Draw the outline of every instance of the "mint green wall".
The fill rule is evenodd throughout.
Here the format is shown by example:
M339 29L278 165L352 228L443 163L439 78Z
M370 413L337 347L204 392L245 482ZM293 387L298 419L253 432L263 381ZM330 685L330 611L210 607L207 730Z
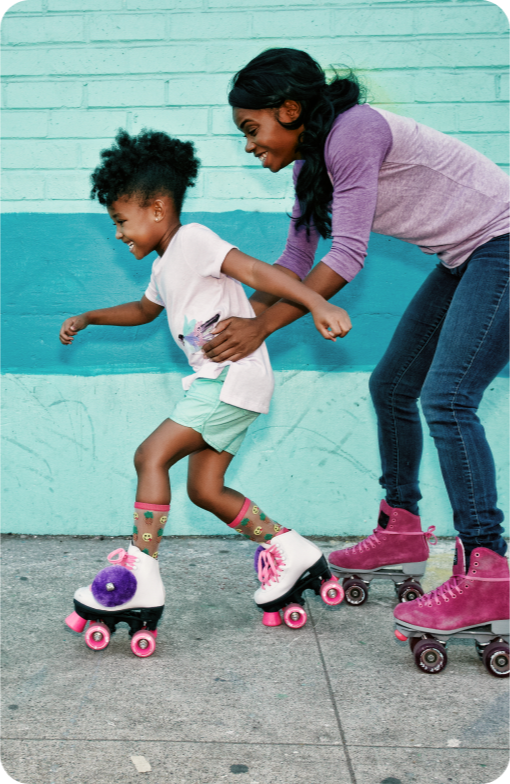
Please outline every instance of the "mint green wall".
M367 85L372 103L412 117L467 142L502 166L508 166L508 22L501 8L488 2L417 0L386 2L281 0L131 0L25 0L9 9L2 22L3 60L4 209L14 211L83 212L95 209L87 199L89 171L119 125L135 132L145 126L160 128L195 141L204 165L197 187L188 201L187 210L220 212L236 209L276 212L288 210L291 202L290 170L272 177L242 151L242 141L232 125L226 99L229 78L253 56L270 46L291 46L305 49L324 66L345 64L355 67Z
M131 456L137 444L167 415L180 392L178 368L157 374L138 364L134 374L105 372L105 345L119 367L127 345L112 334L87 336L80 351L96 341L102 352L100 375L82 374L78 362L49 367L47 358L56 356L57 325L90 290L132 299L133 281L109 247L107 232L88 231L101 208L88 200L89 173L119 126L135 132L144 127L159 128L195 142L203 165L198 184L185 204L187 213L205 213L204 222L224 226L230 240L242 235L244 249L272 262L283 248L282 220L292 203L291 170L272 176L245 154L226 105L229 79L250 57L271 46L303 47L326 68L345 64L356 68L375 105L412 117L468 143L508 170L508 22L500 8L488 2L417 0L371 1L241 0L25 0L9 9L2 22L3 60L3 210L13 213L3 224L3 280L9 321L3 332L9 369L24 368L24 373L4 374L3 530L24 533L120 534L129 531L135 479ZM338 369L334 373L303 322L270 338L277 374L277 389L270 415L257 420L230 471L229 480L281 520L311 534L366 534L372 530L380 492L375 422L368 396L367 377L406 302L434 262L406 244L376 236L371 243L366 269L345 296L356 319L357 340L338 348ZM496 457L502 509L508 512L507 381L498 377L487 393L480 412ZM426 439L422 479L423 515L443 535L454 532L432 440ZM185 499L183 464L173 469L174 497L170 533L225 533L224 527ZM99 254L103 263L101 280L96 275ZM132 342L152 341L146 332Z

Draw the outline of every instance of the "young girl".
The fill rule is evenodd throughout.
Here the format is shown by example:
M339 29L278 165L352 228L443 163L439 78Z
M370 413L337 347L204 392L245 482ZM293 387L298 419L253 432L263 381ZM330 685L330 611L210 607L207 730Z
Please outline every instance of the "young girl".
M62 344L71 345L77 332L91 325L133 326L152 322L166 307L169 329L195 372L182 380L186 395L173 412L138 448L134 457L138 480L134 516L133 541L127 552L119 549L107 557L112 565L101 571L89 587L79 588L75 594L75 612L66 621L71 628L82 632L87 620L93 621L85 634L88 646L98 649L105 648L118 620L127 620L133 633L132 648L137 655L148 656L154 649L157 623L163 610L165 591L159 574L158 551L170 510L169 468L189 455L188 492L190 499L263 548L258 569L262 584L254 596L257 604L271 613L267 623L281 623L273 613L292 599L297 582L332 577L319 548L294 531L277 524L249 499L223 484L225 472L244 439L248 426L262 413L268 413L274 382L267 350L264 344L240 362L214 363L201 351L216 323L229 316L253 317L254 313L240 282L279 297L288 298L310 310L318 331L328 340L347 334L351 326L348 315L287 274L246 255L201 224L180 224L180 213L186 189L194 184L199 165L191 143L176 140L161 132L144 131L134 138L122 130L111 148L102 152L102 164L94 170L92 196L107 208L116 228L116 236L138 260L155 250L158 254L147 290L140 301L88 312L66 319L59 334ZM341 589L334 583L328 587L335 600L341 600Z

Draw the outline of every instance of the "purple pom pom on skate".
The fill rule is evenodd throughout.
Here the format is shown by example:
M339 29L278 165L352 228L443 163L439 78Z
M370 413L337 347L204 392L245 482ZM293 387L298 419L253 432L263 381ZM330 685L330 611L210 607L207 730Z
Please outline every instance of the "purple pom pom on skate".
M258 571L258 565L260 554L267 548L265 548L261 545L259 545L256 550L254 556L254 568L257 573Z
M92 583L91 590L94 597L99 603L106 607L115 607L129 601L134 595L136 591L137 583L136 577L127 568L120 566L109 566L99 572Z

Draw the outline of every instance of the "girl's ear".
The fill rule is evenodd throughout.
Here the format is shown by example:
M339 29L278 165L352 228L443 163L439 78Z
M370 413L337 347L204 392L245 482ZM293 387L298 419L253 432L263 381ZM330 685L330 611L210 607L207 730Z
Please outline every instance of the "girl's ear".
M278 108L278 118L281 123L291 123L296 121L299 117L301 115L302 107L300 103L296 101L288 99Z
M165 214L165 205L163 200L158 198L154 200L152 207L153 211L153 215L156 222L158 222L162 220Z

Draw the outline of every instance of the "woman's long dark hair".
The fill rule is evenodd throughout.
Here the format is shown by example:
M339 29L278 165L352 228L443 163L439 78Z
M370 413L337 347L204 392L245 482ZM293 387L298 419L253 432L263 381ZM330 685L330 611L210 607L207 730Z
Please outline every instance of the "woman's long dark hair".
M300 137L297 148L305 162L301 169L296 186L296 193L301 206L301 214L295 226L306 225L308 234L311 221L324 238L331 236L331 223L330 206L333 190L326 168L324 157L324 144L336 117L365 99L355 75L350 70L344 78L337 74L328 85L322 67L306 52L289 48L275 48L263 52L252 60L235 75L229 95L230 106L246 109L278 108L288 99L301 103L301 115L292 123L281 123L284 128L295 129L304 124L305 129Z

